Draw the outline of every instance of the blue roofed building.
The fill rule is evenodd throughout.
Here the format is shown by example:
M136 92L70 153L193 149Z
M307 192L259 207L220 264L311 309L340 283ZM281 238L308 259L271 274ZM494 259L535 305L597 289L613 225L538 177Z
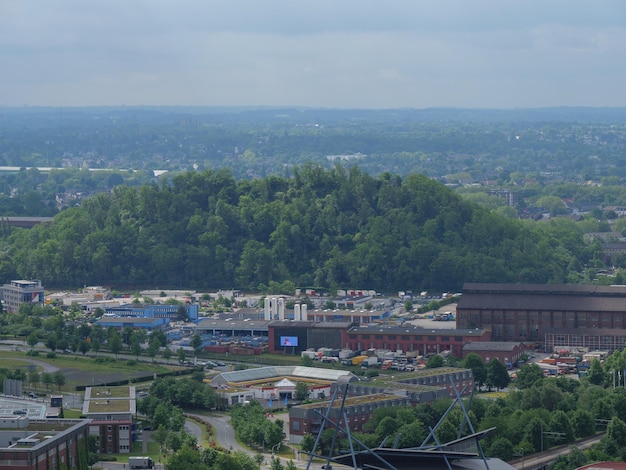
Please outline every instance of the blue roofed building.
M160 304L137 304L131 303L114 307L108 307L105 311L106 316L134 317L145 318L164 318L170 320L179 320L179 309L180 305ZM197 320L199 312L198 304L184 304L187 316L184 320L193 321Z
M170 321L168 318L147 318L132 316L104 316L96 322L105 329L112 327L122 330L126 327L130 327L134 329L157 330L166 328Z

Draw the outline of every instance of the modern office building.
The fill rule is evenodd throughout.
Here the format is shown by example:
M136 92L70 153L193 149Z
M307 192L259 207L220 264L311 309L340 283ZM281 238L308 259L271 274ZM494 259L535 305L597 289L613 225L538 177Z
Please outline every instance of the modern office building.
M2 294L2 298L4 306L4 310L8 312L14 313L18 311L21 304L24 303L44 305L44 288L39 280L12 280L9 284L4 284L1 290Z

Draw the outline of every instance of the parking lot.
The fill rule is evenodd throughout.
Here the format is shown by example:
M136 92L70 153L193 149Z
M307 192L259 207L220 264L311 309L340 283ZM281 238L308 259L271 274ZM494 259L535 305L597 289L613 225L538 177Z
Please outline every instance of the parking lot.
M9 398L0 398L0 416L27 416L32 419L41 419L45 418L46 410L46 405L38 402L31 402L24 400L13 400Z

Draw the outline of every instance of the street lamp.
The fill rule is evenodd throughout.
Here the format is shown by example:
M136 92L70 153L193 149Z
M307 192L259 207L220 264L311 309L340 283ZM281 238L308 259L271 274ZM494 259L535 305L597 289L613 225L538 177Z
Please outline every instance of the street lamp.
M276 444L272 447L272 455L273 457L275 453L275 449L278 447L279 449L282 445L282 442L280 442Z

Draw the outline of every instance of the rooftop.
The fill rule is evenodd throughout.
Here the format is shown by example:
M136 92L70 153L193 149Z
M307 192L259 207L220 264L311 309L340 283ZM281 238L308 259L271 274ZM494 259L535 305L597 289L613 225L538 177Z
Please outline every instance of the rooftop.
M372 394L368 395L347 397L345 401L345 406L347 407L384 401L401 399L405 397L389 393L379 393L377 394ZM327 400L323 402L317 402L298 405L299 408L304 409L313 409L322 407L327 408L329 403ZM341 400L336 400L332 402L332 408L339 408L342 404Z

